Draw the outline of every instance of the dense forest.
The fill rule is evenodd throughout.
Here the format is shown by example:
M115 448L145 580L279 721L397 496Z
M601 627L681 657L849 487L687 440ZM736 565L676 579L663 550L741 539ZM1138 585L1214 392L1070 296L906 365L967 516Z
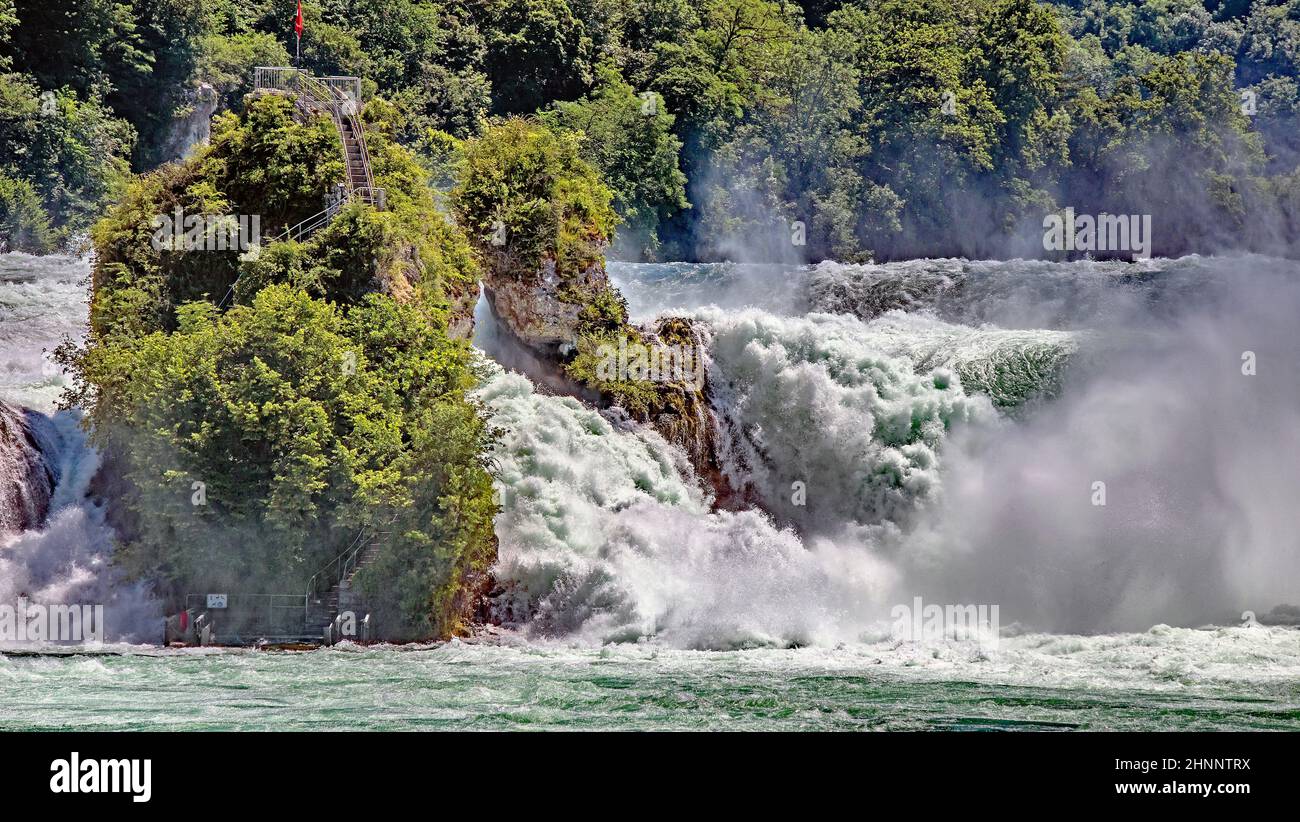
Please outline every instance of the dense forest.
M414 151L444 189L461 143L505 115L530 115L549 129L573 132L611 190L621 223L616 254L651 259L789 259L1041 255L1042 216L1067 205L1082 213L1152 214L1156 254L1242 249L1293 254L1300 238L1300 0L1075 0L1053 3L1006 0L315 0L306 4L301 64L319 75L359 75L404 144ZM292 62L295 0L0 0L0 243L17 250L48 251L80 238L136 172L175 158L175 124L192 112L206 84L229 109L240 109L255 66Z

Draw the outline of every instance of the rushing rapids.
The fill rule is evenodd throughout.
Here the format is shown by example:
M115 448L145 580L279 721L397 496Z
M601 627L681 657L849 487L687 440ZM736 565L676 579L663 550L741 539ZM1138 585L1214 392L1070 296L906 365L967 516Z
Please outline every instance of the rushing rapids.
M1158 623L1234 622L1241 612L1299 600L1300 550L1285 511L1300 486L1292 455L1300 444L1300 363L1290 325L1300 309L1300 273L1294 263L1262 258L1185 258L1140 264L926 261L870 266L610 265L611 280L628 296L634 321L684 315L701 328L719 433L719 462L746 504L722 506L683 451L647 425L595 405L540 361L494 338L481 303L476 341L486 352L478 398L501 436L494 458L501 501L495 618L525 637L595 644L644 640L684 648L850 644L879 636L893 604L921 595L932 601L1001 603L1003 626L1067 632L1142 630ZM48 520L9 537L0 555L6 595L54 590L66 598L95 596L118 604L109 634L145 637L156 607L140 587L121 583L111 570L111 531L86 493L96 460L71 416L23 412L60 444L36 448L52 476ZM4 399L48 410L60 380L41 357L84 318L83 262L13 256L6 260L4 332L9 353ZM32 303L53 309L40 330L23 318ZM1246 353L1259 373L1243 373Z

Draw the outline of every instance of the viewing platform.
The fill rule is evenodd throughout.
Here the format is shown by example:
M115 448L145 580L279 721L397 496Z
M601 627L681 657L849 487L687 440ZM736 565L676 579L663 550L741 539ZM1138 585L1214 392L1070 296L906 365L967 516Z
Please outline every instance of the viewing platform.
M339 133L346 173L345 188L347 201L357 198L382 210L384 206L384 192L374 186L372 167L360 114L361 78L341 76L316 77L294 67L255 67L254 72L254 93L272 93L290 97L299 112L307 118L324 114L330 117Z
M254 94L279 94L291 100L300 119L308 121L324 114L331 119L339 136L345 173L337 195L329 198L322 210L270 238L271 242L303 241L325 226L349 203L357 200L382 211L386 209L386 191L375 186L370 156L360 115L361 78L344 76L316 77L294 67L254 67ZM233 282L218 306L223 308L234 294L235 286Z
M327 646L343 640L365 643L376 639L375 626L362 595L352 587L356 574L374 560L387 532L361 533L342 553L312 576L302 594L222 593L186 594L184 611L165 618L164 645L231 646Z

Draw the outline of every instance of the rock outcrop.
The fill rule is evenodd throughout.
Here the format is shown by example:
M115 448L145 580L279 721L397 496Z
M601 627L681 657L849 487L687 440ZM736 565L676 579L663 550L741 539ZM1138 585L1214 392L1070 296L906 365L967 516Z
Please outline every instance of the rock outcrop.
M0 402L0 534L19 532L41 526L47 516L52 495L59 478L57 459L58 437L49 419L34 411Z
M507 258L488 255L491 260L484 277L484 290L495 314L521 342L534 350L554 355L566 355L575 349L581 333L580 323L583 306L574 296L597 294L612 289L602 261L590 265L564 278L557 273L555 259L544 259L538 272L520 272L501 269Z
M447 287L450 309L448 319L447 335L452 339L471 340L474 333L474 313L478 301L479 293L476 283L466 287Z
M553 132L535 120L514 118L487 128L481 136L464 144L457 183L450 195L451 206L475 253L485 294L498 324L522 347L536 355L535 370L548 371L551 363L579 390L568 393L649 425L686 452L699 476L712 483L720 505L733 496L721 480L716 446L718 426L713 413L705 368L706 344L699 331L686 319L665 319L648 328L630 323L626 302L608 280L604 256L619 220L611 205L613 195L590 163L583 160L575 135Z
M704 361L708 341L691 321L680 318L662 318L650 326L635 326L622 319L623 326L599 338L592 338L587 315L592 304L606 299L622 306L621 297L608 279L603 260L587 265L575 276L559 277L553 260L545 260L539 271L533 273L504 270L498 265L504 258L484 253L484 291L497 323L521 345L568 376L568 393L586 401L621 410L637 422L649 424L669 441L684 449L699 477L711 486L719 507L731 507L736 495L721 471L716 445L720 430L714 414ZM591 380L590 360L614 352L620 337L636 349L651 351L690 351L688 373L647 375L628 373L626 359L608 379ZM588 351L585 365L577 359L581 351Z
M207 144L210 138L212 118L219 106L219 95L211 85L204 83L186 94L186 108L169 124L160 149L162 160L171 161L189 158L200 147Z

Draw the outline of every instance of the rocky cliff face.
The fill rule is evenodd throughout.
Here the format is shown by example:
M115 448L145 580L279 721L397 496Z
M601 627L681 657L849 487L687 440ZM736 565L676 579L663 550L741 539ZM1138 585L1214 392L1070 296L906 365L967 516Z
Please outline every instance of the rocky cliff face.
M459 339L468 340L472 339L474 331L474 314L479 295L478 287L447 288L449 292L450 312L448 322L447 335L453 339Z
M652 397L642 408L621 402L618 393L568 380L573 387L567 393L608 408L621 408L628 417L654 427L661 435L684 450L700 478L712 487L718 506L730 508L737 497L719 467L717 444L720 428L713 412L703 358L708 342L689 320L667 317L646 328L629 325L611 338L626 336L634 345L657 351L669 346L694 351L699 380L641 379L621 372L614 381L649 387L641 395ZM562 371L577 350L585 332L583 314L592 302L617 293L609 281L603 261L594 262L575 274L563 278L557 275L554 260L546 259L538 272L519 272L508 268L509 258L488 253L480 255L484 262L484 290L497 322L511 333L515 341Z
M574 299L574 295L599 293L611 288L603 263L595 263L566 278L558 276L554 259L545 259L539 271L521 273L503 269L499 261L488 267L484 282L484 289L495 313L525 345L539 352L563 356L575 347L580 333L579 324L583 304Z
M57 463L58 436L48 419L37 412L0 402L0 534L16 533L38 527L44 522L55 486L59 478Z
M393 239L375 263L376 269L374 278L365 282L361 293L373 290L391 297L398 302L408 302L415 298L422 279L429 276L426 263L422 261L417 247L408 240ZM447 335L453 339L471 339L474 331L474 313L479 294L478 282L470 278L448 277L441 282L441 294L448 301Z
M211 85L205 83L187 94L187 105L182 114L173 119L164 137L161 148L162 161L173 161L190 157L197 148L208 143L211 133L211 121L219 103L219 96Z
M713 481L719 502L728 495L717 481L717 425L709 397L704 340L690 323L681 319L657 322L654 327L637 327L629 321L626 302L608 280L604 256L619 220L612 206L613 194L581 154L581 141L573 134L552 131L535 120L513 118L487 127L479 138L464 143L449 203L476 256L485 294L498 325L535 356L533 365L551 364L580 391L565 392L583 398L590 396L613 415L621 411L635 421L651 425L688 454L699 476Z

